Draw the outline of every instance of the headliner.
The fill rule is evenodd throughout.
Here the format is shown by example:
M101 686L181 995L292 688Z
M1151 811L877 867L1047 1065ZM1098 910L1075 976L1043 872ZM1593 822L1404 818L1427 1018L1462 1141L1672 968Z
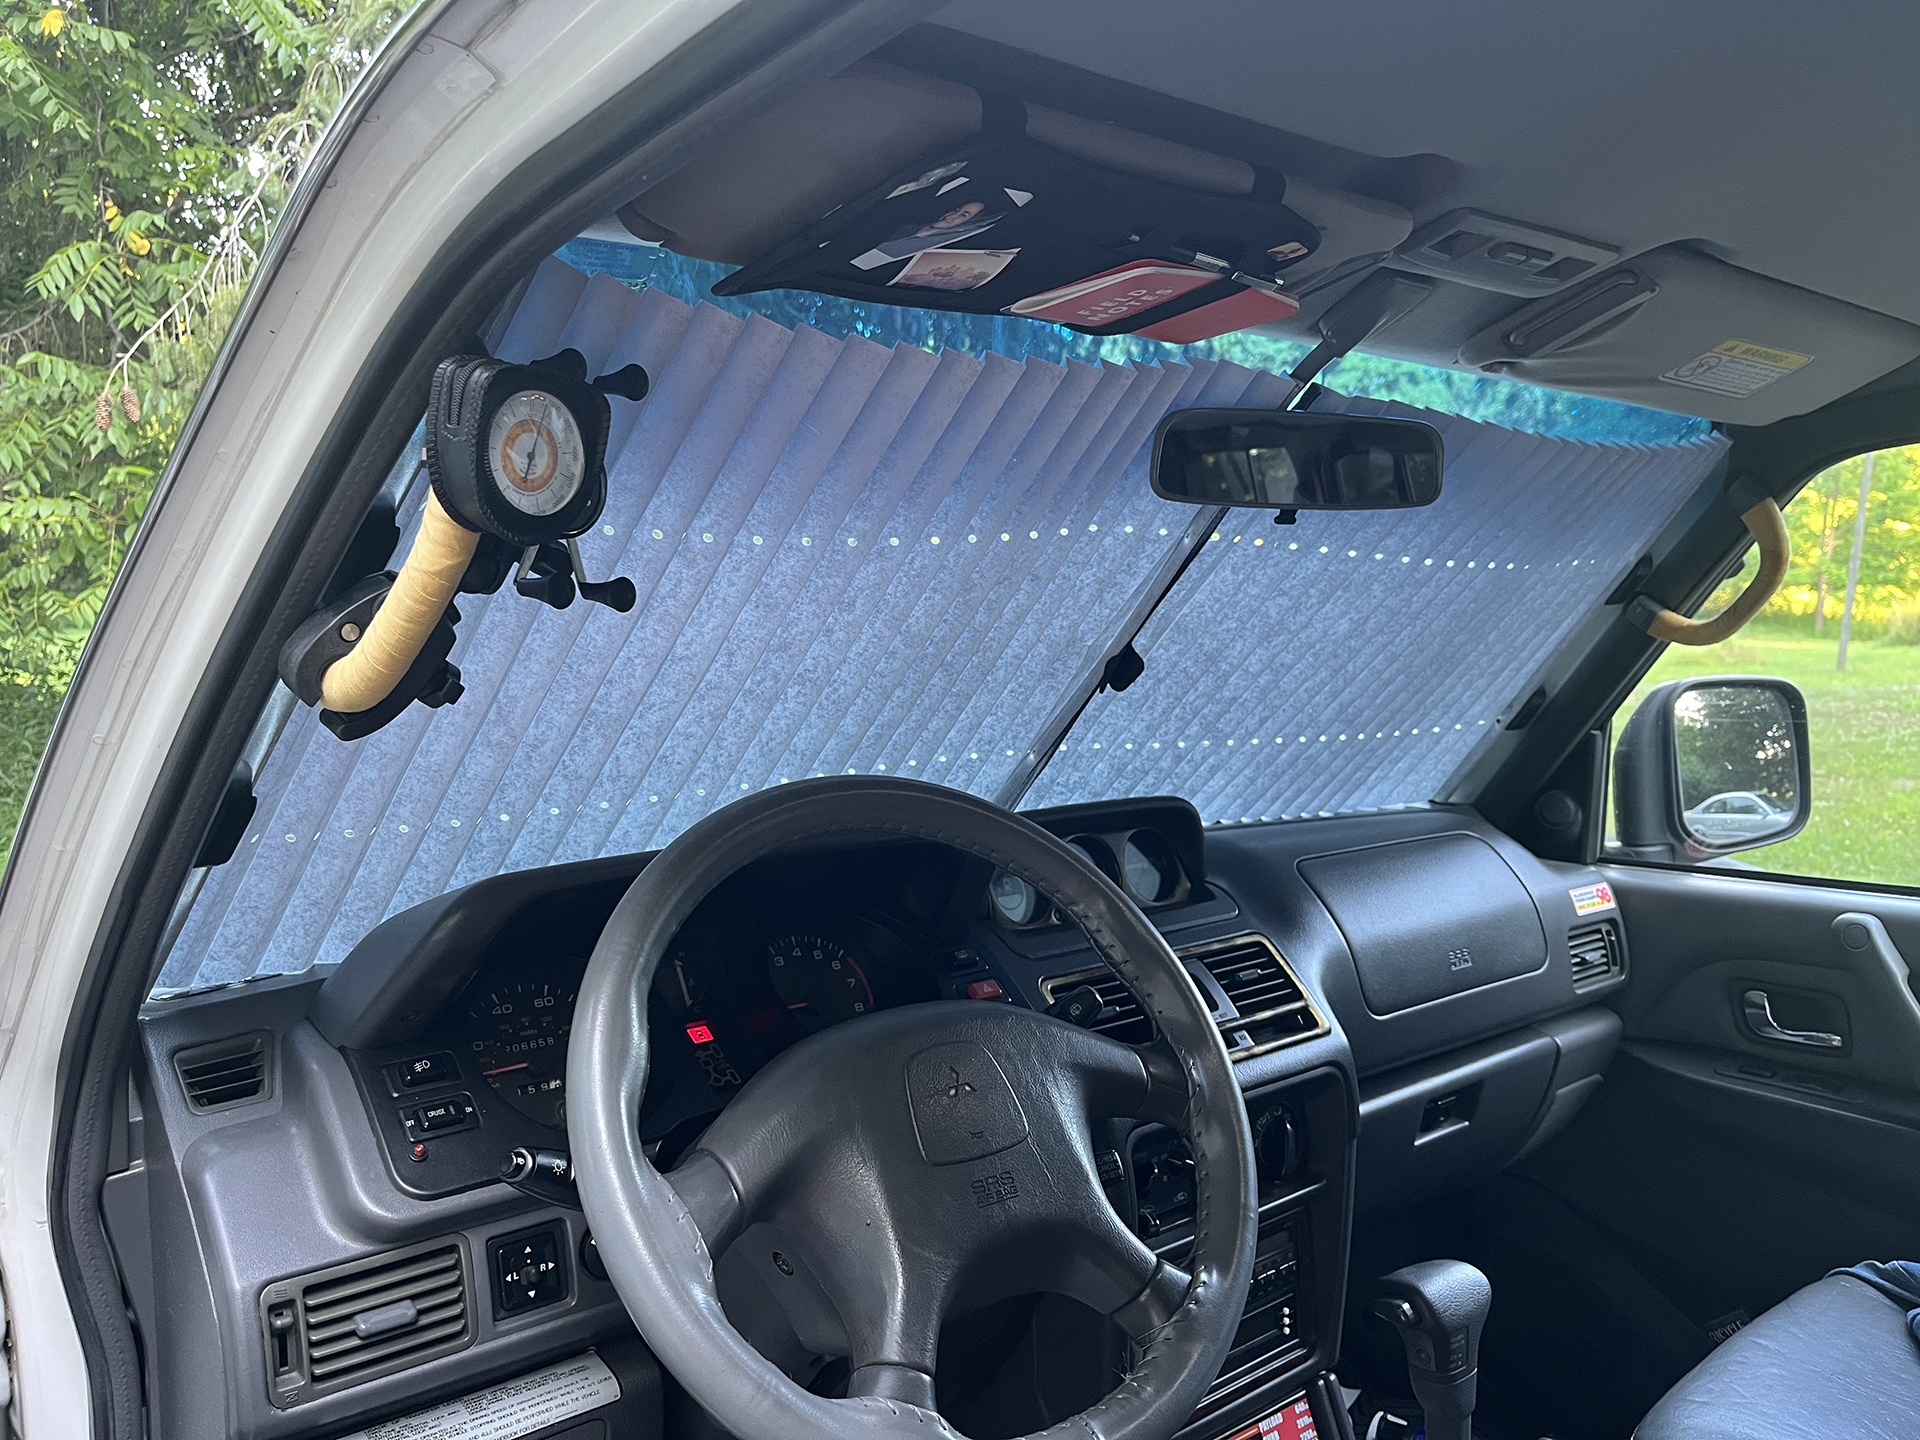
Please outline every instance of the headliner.
M1682 239L1745 269L1920 324L1920 269L1912 261L1920 232L1920 124L1912 117L1911 59L1920 53L1920 6L1891 4L1808 6L1773 0L1719 0L1681 5L1635 0L1582 8L1466 0L1439 7L1402 0L1344 0L1322 7L1192 0L1172 10L1160 0L963 0L935 14L933 22L1297 135L1381 158L1436 152L1454 164L1420 167L1423 194L1391 194L1421 221L1468 206L1616 245L1628 255Z

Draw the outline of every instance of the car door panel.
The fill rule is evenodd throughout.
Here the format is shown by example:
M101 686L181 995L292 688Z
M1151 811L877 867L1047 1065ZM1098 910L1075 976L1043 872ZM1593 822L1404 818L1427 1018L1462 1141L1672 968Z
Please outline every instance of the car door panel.
M1784 881L1713 868L1693 871L1625 864L1601 866L1622 910L1631 960L1628 983L1607 1001L1623 1018L1623 1043L1602 1087L1562 1136L1522 1160L1476 1196L1476 1225L1495 1290L1529 1302L1527 1336L1491 1335L1588 1417L1579 1440L1623 1440L1644 1408L1728 1333L1828 1270L1869 1258L1920 1258L1920 1031L1912 991L1899 977L1900 956L1920 957L1920 898ZM1787 1044L1758 1036L1744 1018L1743 995L1766 990L1783 1027L1842 1034L1842 1046ZM1613 1359L1611 1383L1552 1357L1602 1342Z
M1632 946L1633 977L1614 1002L1625 1023L1625 1038L1705 1046L1767 1066L1920 1093L1920 1011L1905 973L1905 956L1920 957L1920 899L1707 871L1686 872L1635 866L1604 867L1619 899ZM1743 1000L1750 990L1766 994L1781 1029L1841 1037L1837 1047L1762 1038L1748 1022Z

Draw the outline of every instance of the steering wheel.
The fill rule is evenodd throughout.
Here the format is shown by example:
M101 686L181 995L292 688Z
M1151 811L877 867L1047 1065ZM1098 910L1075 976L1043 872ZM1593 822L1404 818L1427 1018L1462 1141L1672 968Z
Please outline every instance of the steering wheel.
M649 863L619 903L594 950L579 995L567 1069L568 1127L581 1202L611 1280L648 1345L691 1395L733 1435L791 1440L954 1436L935 1412L933 1374L942 1319L1010 1295L1065 1293L1112 1317L1136 1343L1138 1361L1108 1397L1044 1434L1081 1440L1167 1440L1186 1423L1226 1357L1248 1287L1256 1236L1255 1173L1247 1115L1222 1039L1196 983L1141 912L1071 846L990 802L923 782L883 777L829 777L773 788L740 800L694 825ZM699 902L742 866L783 848L864 837L936 841L1006 869L1051 896L1138 999L1161 1039L1137 1048L1014 1005L949 1000L886 1010L817 1034L781 1053L748 1083L669 1176L643 1155L637 1123L649 1068L648 993L667 946ZM730 1324L717 1293L713 1260L744 1234L765 1236L777 1230L779 1272L842 1327L851 1374L846 1399L811 1394L754 1349ZM1095 1122L1125 1116L1174 1126L1192 1152L1196 1216L1190 1273L1162 1261L1117 1217L1102 1189L1090 1140Z

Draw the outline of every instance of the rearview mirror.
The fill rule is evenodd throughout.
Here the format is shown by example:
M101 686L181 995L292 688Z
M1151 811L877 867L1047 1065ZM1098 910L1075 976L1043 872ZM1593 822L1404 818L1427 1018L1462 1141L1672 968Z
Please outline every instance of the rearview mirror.
M1444 460L1443 440L1436 428L1416 420L1240 409L1191 409L1168 414L1155 433L1151 469L1151 487L1160 498L1182 503L1290 510L1363 510L1409 508L1430 505L1440 496Z
M1805 705L1798 689L1782 679L1738 676L1674 681L1650 691L1624 729L1616 753L1615 795L1617 828L1621 844L1649 858L1678 860L1728 854L1785 840L1803 828L1810 812L1810 774Z

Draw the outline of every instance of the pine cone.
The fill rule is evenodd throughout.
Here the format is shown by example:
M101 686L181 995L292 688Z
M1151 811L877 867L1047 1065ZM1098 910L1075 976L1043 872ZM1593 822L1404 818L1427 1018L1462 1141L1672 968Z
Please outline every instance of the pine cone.
M108 392L103 390L97 399L95 409L95 421L98 428L103 432L109 430L112 423L112 405Z
M123 386L120 397L121 409L129 423L138 424L141 417L140 407L134 390L129 386Z

